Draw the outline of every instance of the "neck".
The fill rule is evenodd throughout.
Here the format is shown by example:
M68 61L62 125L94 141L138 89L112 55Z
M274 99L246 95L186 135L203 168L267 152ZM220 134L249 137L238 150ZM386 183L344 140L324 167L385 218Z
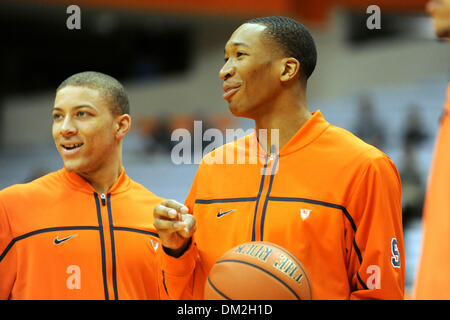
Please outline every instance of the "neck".
M106 194L112 187L119 177L122 171L122 161L121 156L113 161L107 165L102 165L99 169L86 172L77 172L78 174L90 183L97 193L102 194Z
M261 115L254 118L255 122L255 128L258 139L261 146L268 153L278 153L283 147L295 134L311 116L305 98L296 96L295 99L288 99L281 103L275 104L265 109L265 112ZM260 136L259 129L265 129L267 133L267 140ZM275 150L272 150L272 146L275 146ZM273 132L272 130L278 130ZM278 137L276 134L278 131Z

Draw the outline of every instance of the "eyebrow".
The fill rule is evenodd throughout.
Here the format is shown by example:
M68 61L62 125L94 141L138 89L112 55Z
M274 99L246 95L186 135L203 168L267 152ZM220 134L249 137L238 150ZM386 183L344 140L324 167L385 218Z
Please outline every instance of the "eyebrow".
M79 105L73 108L73 109L78 110L76 109L86 108L86 107L91 109L95 111L96 109L92 106L88 104L82 104L80 105ZM57 107L53 107L52 111L61 111L64 109Z
M242 46L250 48L251 47L247 44L243 42L232 42L231 44L234 46Z
M243 46L247 48L249 48L251 47L247 44L243 42L231 42L230 45L234 47L241 46ZM224 53L226 50L227 49L224 49Z

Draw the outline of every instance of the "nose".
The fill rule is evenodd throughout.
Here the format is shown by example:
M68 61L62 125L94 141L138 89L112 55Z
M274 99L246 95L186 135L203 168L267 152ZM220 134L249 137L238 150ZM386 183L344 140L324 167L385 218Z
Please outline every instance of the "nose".
M219 72L219 76L221 79L226 80L234 75L235 71L235 67L230 63L230 58L224 65Z
M60 131L61 135L66 136L72 136L76 134L77 133L77 129L73 122L73 121L69 115L67 115L62 122L60 127Z

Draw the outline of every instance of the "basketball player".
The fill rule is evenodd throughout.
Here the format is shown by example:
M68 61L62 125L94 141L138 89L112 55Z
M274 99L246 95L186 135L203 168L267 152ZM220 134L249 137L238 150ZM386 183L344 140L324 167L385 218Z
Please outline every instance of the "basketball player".
M163 249L159 251L163 278L162 292L172 299L201 299L208 272L221 255L236 245L250 241L268 241L284 247L298 258L305 267L312 282L313 299L404 299L404 252L401 216L401 185L396 166L385 154L343 129L334 126L326 121L320 111L311 112L306 99L307 82L316 65L316 48L312 37L305 27L293 19L282 17L264 17L250 20L235 30L225 46L225 63L219 73L223 83L224 97L228 102L230 111L236 116L255 120L255 129L253 133L217 149L203 158L184 206L174 201L166 201L154 209L155 226L158 230ZM244 153L247 159L252 157L250 145L256 145L257 163L218 163L224 153ZM267 129L267 139L261 139L260 129Z
M413 295L418 299L450 299L450 294L448 289L450 285L450 276L448 272L450 266L450 165L450 83L447 89L447 99L440 122L440 127L438 132L426 195L423 216L422 250L418 266L418 271ZM448 41L450 40L450 0L437 0L428 2L427 9L433 19L435 31L437 36ZM445 68L450 67L447 63Z
M12 186L0 191L0 299L159 299L156 275L156 249L158 245L158 238L152 224L151 211L162 200L126 175L122 162L122 141L130 129L131 123L128 98L123 86L114 78L98 72L83 72L69 77L57 89L53 110L53 138L64 164L63 168L26 184Z

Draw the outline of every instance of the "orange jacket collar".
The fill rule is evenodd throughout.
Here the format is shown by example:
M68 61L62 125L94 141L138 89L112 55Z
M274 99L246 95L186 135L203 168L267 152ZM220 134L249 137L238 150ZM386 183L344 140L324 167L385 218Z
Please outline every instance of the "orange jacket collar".
M59 174L67 181L70 186L79 191L89 193L96 192L92 185L77 173L67 171L65 167L58 171L58 175ZM119 177L107 193L115 194L123 192L129 189L130 183L130 178L126 174L123 166L121 173Z
M330 124L324 118L320 110L316 110L318 111L313 112L311 117L282 148L279 153L280 157L281 156L297 151L310 143L318 137ZM264 158L267 154L259 143L258 141L253 141L258 147L258 156ZM250 141L257 139L255 132L252 132L249 136Z

